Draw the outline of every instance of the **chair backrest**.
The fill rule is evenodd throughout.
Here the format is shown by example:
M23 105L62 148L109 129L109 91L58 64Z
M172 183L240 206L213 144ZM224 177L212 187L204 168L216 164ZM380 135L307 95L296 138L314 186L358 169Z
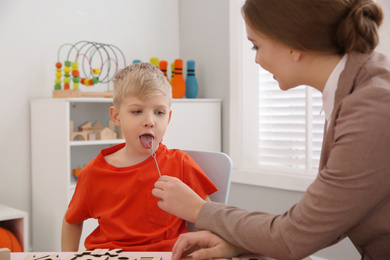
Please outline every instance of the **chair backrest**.
M232 170L232 161L230 157L224 153L218 152L206 151L182 150L192 157L210 179L217 187L218 191L213 194L209 196L211 200L215 202L226 203L228 202L228 198L230 187L231 176Z

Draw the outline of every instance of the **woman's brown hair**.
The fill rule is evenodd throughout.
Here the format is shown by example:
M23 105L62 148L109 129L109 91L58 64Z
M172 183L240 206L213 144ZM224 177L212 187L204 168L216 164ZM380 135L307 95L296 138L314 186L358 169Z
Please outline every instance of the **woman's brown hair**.
M242 8L242 14L247 24L254 30L262 33L275 40L298 50L311 51L336 54L345 54L353 51L365 53L369 53L373 51L379 42L378 30L383 20L383 12L380 6L372 0L247 0Z

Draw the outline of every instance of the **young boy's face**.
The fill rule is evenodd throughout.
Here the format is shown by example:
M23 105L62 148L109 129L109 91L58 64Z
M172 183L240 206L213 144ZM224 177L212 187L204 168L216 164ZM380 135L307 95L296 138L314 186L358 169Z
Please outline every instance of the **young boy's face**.
M137 154L150 154L152 151L152 143L153 145L153 152L158 148L159 144L162 140L171 117L171 113L168 96L162 95L156 95L144 100L142 100L134 96L130 96L123 99L119 108L113 108L113 112L110 111L114 122L117 126L121 126L124 137L125 137L127 149Z

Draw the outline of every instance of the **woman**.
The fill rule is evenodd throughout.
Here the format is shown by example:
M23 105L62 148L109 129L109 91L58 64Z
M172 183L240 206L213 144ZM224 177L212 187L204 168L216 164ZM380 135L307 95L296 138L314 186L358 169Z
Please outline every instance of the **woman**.
M373 51L379 42L378 29L383 19L382 9L372 0L327 0L322 1L304 0L247 0L242 9L248 37L256 51L256 63L273 74L283 91L302 85L312 86L323 93L325 119L325 131L318 175L301 200L283 215L275 215L257 212L250 212L226 205L203 201L178 180L164 176L155 184L154 195L160 199L158 205L164 210L194 223L199 230L209 230L181 235L173 249L173 260L198 248L204 248L193 253L193 258L228 257L250 252L282 259L297 259L305 257L333 244L348 236L364 259L388 259L390 253L390 64L386 57Z

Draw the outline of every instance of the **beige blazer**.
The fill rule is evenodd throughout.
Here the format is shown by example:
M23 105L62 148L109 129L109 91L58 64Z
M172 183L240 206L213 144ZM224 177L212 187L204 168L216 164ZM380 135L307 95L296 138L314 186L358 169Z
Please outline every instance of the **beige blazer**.
M310 186L301 200L283 215L275 215L257 212L250 212L226 205L210 202L204 205L196 221L196 228L210 230L229 241L250 251L280 259L298 259L303 258L337 242L346 236L350 238L364 259L390 259L390 65L388 59L379 53L367 54L350 53L344 70L340 76L335 98L335 104L328 130L324 137L318 176Z

